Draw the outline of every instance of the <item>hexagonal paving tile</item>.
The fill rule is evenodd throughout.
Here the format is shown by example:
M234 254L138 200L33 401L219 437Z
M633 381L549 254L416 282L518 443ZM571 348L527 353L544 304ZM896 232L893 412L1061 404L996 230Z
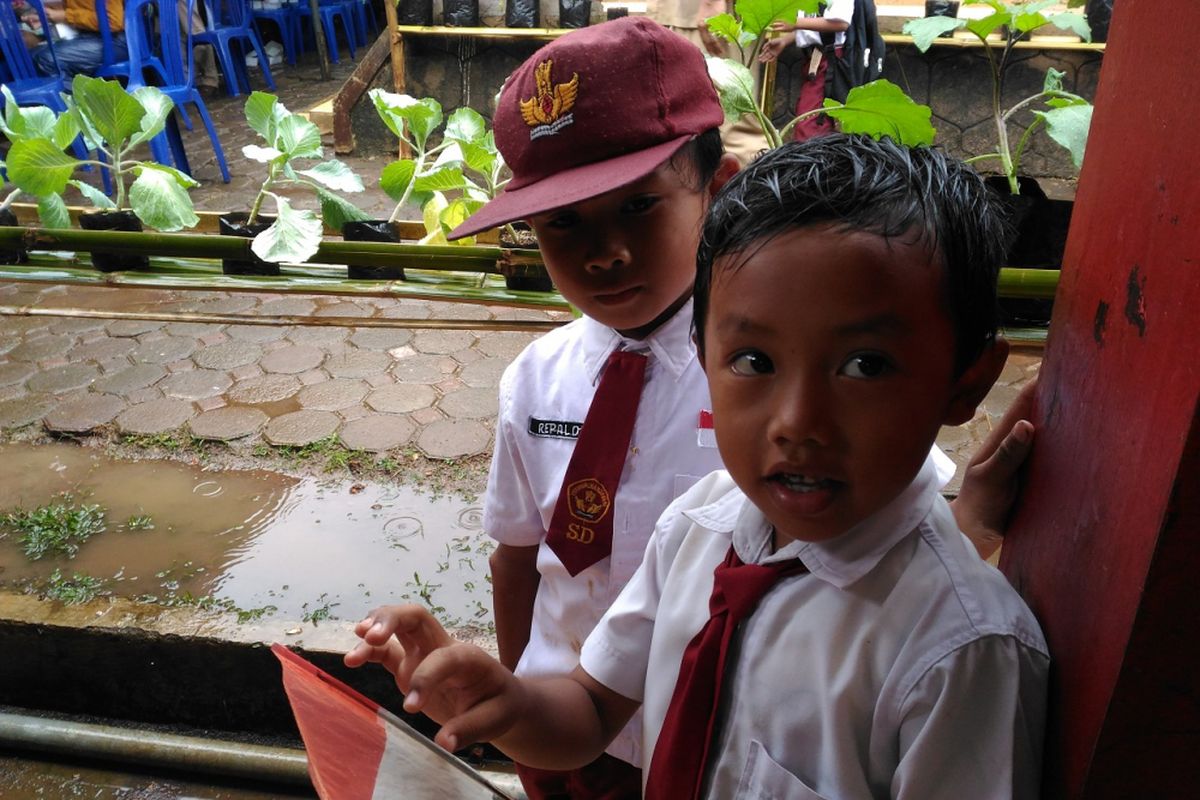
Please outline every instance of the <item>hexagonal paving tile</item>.
M125 395L152 385L167 374L166 370L160 365L142 363L105 376L96 380L93 386L98 391L112 394Z
M56 320L52 323L50 329L52 333L72 335L103 329L106 323L104 319L96 318L68 318Z
M417 331L414 337L413 346L417 352L429 354L448 354L471 347L475 340L475 334L469 331L453 330L424 330Z
M137 343L128 338L106 337L84 344L76 345L67 354L67 358L73 361L95 361L100 362L119 357L125 356L135 349Z
M27 395L0 402L0 429L6 429L19 428L42 419L45 415L54 409L58 402L56 397L45 395Z
M32 392L59 393L86 387L91 384L100 374L98 368L92 364L72 364L67 366L52 369L40 372L29 378L26 384Z
M242 325L229 325L225 331L231 339L250 342L265 342L278 341L284 337L284 329L277 325L254 325L244 324Z
M537 335L512 331L498 331L496 332L484 332L479 335L476 349L485 355L511 359L515 358L529 344L536 339Z
M266 375L239 382L226 394L231 403L254 404L280 401L296 394L301 389L301 384L296 377L289 375Z
M314 347L306 345L292 345L275 350L269 353L261 359L260 364L264 371L269 373L298 374L314 368L320 365L326 356L324 352Z
M452 419L482 419L496 416L498 409L498 396L495 388L465 388L447 393L438 403L438 407Z
M200 367L209 369L228 370L256 362L262 355L262 348L255 344L243 341L229 341L202 348L192 356L193 360Z
M369 452L382 452L407 443L416 429L416 425L405 417L382 414L370 414L344 424L339 436L344 446L350 449L365 450Z
M413 331L406 329L380 328L365 328L357 330L350 338L351 343L358 347L370 350L388 351L407 344L413 339Z
M188 357L195 351L197 344L194 338L179 336L165 336L141 342L129 356L135 361L147 363L164 364L174 362Z
M405 383L436 383L446 376L441 367L442 357L435 355L414 354L400 358L392 365L391 372L396 380Z
M489 357L463 367L460 373L460 378L470 387L487 387L494 388L498 387L500 378L509 363L508 359Z
M51 358L64 356L74 345L76 340L74 336L51 335L26 340L14 348L7 354L11 360L33 362Z
M311 300L298 297L283 297L266 300L258 307L257 314L264 316L308 316L315 310L315 303Z
M202 439L226 441L256 434L270 419L265 413L257 409L238 406L231 406L204 412L190 420L188 424L192 434Z
M134 337L157 330L163 327L165 323L160 321L138 320L116 320L107 324L106 329L110 336L121 337Z
M385 372L391 366L392 360L389 354L363 350L353 350L344 352L331 354L322 366L335 378L363 378Z
M436 399L437 395L433 388L427 385L414 383L386 386L372 391L366 398L366 404L377 411L394 414L411 412L432 405Z
M19 383L23 381L35 372L35 367L31 364L24 362L9 362L5 363L0 363L0 386L4 386Z
M343 346L350 333L349 328L329 326L296 326L286 333L286 339L297 345L304 345L328 349Z
M369 391L369 386L362 380L335 379L308 386L300 391L298 401L302 407L315 410L336 411L360 403Z
M438 459L448 459L478 454L485 451L491 438L488 429L480 423L472 420L442 420L431 423L419 433L416 444L428 457Z
M302 410L274 418L267 425L263 436L273 445L291 445L296 446L308 444L324 439L336 432L341 420L334 412L311 410Z
M226 391L232 384L232 380L226 372L216 370L196 369L176 374L164 379L158 387L169 397L191 400L213 397Z
M86 433L113 420L126 406L125 401L113 395L92 393L78 399L63 402L45 416L43 423L48 430L69 433Z
M127 409L119 414L116 419L117 426L123 433L146 434L154 434L175 430L196 414L193 404L183 400L164 398L138 404Z
M366 308L355 303L347 302L335 302L328 305L323 305L316 310L313 315L319 317L353 317L357 318L370 317L373 313L372 309Z

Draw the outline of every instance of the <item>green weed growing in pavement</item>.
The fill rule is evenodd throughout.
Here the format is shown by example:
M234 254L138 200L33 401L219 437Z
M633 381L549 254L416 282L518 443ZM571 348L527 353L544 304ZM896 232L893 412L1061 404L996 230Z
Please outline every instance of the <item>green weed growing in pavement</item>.
M50 503L29 511L17 509L5 513L0 519L0 525L20 533L18 541L29 560L38 560L48 555L74 557L81 545L93 536L105 531L105 510L99 505L82 503L71 493L61 493Z
M126 531L142 531L151 530L155 527L152 516L143 514L141 515L131 515L126 521L123 526Z
M326 602L327 594L323 593L318 597L316 602L322 602L322 604L310 610L308 601L302 604L302 621L307 622L311 622L315 626L321 621L333 618L332 609L341 604L336 602Z
M63 575L59 569L55 569L44 588L42 593L45 598L61 602L69 605L84 603L94 599L100 594L105 585L105 581L96 577L76 572L69 578Z

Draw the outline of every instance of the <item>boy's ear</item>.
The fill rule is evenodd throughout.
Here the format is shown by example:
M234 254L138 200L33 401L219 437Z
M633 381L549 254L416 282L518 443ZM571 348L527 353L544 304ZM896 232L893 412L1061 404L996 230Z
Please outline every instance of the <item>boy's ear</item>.
M956 380L943 422L944 425L961 425L972 419L978 406L985 397L999 376L1005 364L1009 350L1009 343L998 335L990 345Z
M711 199L739 170L741 166L736 156L726 152L722 156L717 169L708 186L708 197Z

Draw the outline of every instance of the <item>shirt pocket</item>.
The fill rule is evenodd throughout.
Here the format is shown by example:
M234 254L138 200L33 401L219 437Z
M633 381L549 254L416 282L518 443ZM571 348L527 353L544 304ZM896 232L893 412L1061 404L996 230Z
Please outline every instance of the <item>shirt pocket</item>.
M775 761L760 742L751 740L750 751L735 796L739 800L828 800L810 787Z

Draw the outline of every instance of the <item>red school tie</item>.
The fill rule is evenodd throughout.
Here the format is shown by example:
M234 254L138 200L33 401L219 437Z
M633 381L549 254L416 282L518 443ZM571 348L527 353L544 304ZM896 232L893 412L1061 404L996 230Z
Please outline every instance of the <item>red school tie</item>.
M637 414L647 360L643 354L617 350L609 356L600 382L586 416L565 474L547 536L547 542L572 577L611 554L613 522L612 508Z
M645 793L645 800L682 800L698 798L712 743L726 660L732 638L740 622L749 617L767 591L781 578L808 571L799 559L765 565L746 565L738 558L731 544L724 562L715 569L713 590L710 599L710 618L685 649L676 685L652 756Z

